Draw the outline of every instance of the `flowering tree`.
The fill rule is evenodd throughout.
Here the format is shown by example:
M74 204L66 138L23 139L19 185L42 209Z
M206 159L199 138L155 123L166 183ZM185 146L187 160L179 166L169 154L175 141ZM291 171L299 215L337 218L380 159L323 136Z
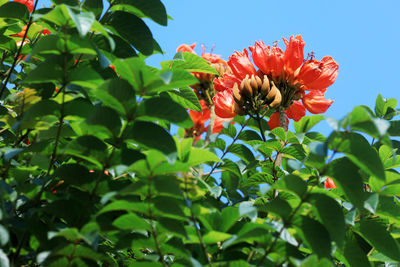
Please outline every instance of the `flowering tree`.
M324 92L338 77L338 64L328 55L320 60L304 55L304 41L300 35L283 40L284 50L276 44L267 47L261 40L242 52L234 52L227 62L211 52L197 55L195 45L181 45L174 57L157 68L146 65L144 58L163 51L142 19L147 18L166 27L168 18L164 5L158 0L111 0L105 7L102 0L56 0L51 8L39 8L37 0L0 1L1 36L0 143L1 156L0 165L0 266L331 266L389 266L400 263L399 232L400 228L399 183L400 158L395 154L400 147L400 121L393 118L399 114L396 99L386 99L378 95L374 109L364 106L355 107L345 118L338 120L322 115L334 101L325 98ZM329 136L313 131L313 126L325 119L334 129ZM288 130L289 119L293 119L293 130ZM316 115L306 116L306 110Z

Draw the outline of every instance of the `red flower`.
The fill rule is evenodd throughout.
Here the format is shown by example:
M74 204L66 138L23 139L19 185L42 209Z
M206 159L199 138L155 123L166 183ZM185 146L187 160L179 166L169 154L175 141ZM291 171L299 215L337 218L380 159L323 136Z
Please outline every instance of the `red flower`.
M200 100L201 108L202 106L202 110L201 112L193 110L189 110L189 114L195 126L197 125L204 124L210 117L210 110L208 109L204 100Z
M248 74L250 78L251 76L252 75L257 75L257 72L254 67L248 56L248 52L245 48L242 53L235 51L235 53L231 56L229 58L228 64L232 71L234 75L241 80L244 79Z
M213 101L215 105L215 114L220 117L223 118L232 118L236 116L236 114L234 106L235 102L232 94L232 90L228 89L221 92L220 92L213 97Z
M324 185L325 189L332 189L337 188L337 186L333 180L334 179L332 179L328 177L325 182Z
M291 119L295 119L293 120L298 121L303 117L304 117L306 113L306 109L301 102L302 101L296 100L295 100L290 107L286 110L286 115Z
M303 64L298 75L296 79L305 85L305 89L312 90L320 90L325 89L331 85L335 81L338 74L338 70L339 66L330 56L326 56L320 61L312 59Z
M200 100L201 108L202 106L202 111L189 110L189 114L193 122L194 126L190 129L186 129L188 136L193 136L196 143L199 139L200 139L202 134L206 131L205 125L204 125L206 121L210 118L210 110L208 109L204 100Z
M329 99L325 99L325 98L324 94L320 91L316 90L317 91L312 91L304 96L302 99L303 104L309 112L313 113L314 114L318 114L326 112L327 110L333 102L333 101Z
M265 74L272 76L275 80L279 78L284 69L284 54L282 50L278 47L276 45L272 47L268 46L267 48L262 41L258 41L260 42L255 42L254 46L249 48L252 53L252 57L255 65Z
M274 112L270 117L268 124L271 130L277 127L280 127L280 116L279 112ZM286 123L286 131L288 130L288 126L289 122L288 118L285 115Z
M222 91L230 89L232 89L235 83L237 83L239 87L241 80L237 78L232 74L227 74L229 73L225 74L224 74L222 78L216 79L214 81L214 89L218 91Z
M196 43L194 43L190 45L184 44L180 45L177 49L176 51L179 52L189 52L195 54L196 54L194 50L194 49L196 45Z
M297 68L299 68L303 62L304 58L304 48L305 44L303 40L301 35L297 35L296 37L291 36L289 42L287 39L283 38L284 42L286 46L286 49L284 53L284 61L286 69L286 72L289 77L292 77Z
M222 118L216 115L214 121L213 129L212 130L212 134L217 133L219 133L223 128L223 122L230 121L233 119L231 118ZM234 122L231 123L234 124ZM207 128L208 130L208 127Z
M22 4L26 5L30 13L31 12L32 12L34 8L34 0L15 0L13 1L18 2Z
M48 35L52 33L48 30L48 29L44 29L42 32L42 35Z

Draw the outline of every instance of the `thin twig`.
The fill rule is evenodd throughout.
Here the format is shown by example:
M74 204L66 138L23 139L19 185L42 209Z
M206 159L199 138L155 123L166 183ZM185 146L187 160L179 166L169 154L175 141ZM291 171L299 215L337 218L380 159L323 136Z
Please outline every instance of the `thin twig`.
M257 117L256 120L257 120L260 131L261 136L264 142L266 142L266 138L264 132L261 121L262 121L262 117L260 117L260 116L257 111L256 116Z
M311 191L314 186L312 186L303 197L298 205L293 211L290 215L288 219L284 221L284 223L282 226L282 227L276 235L273 241L270 245L266 250L262 257L259 261L256 267L261 266L261 265L270 252L272 252L272 250L276 244L283 231L291 222L291 221L306 199L307 199L308 195Z
M188 177L185 175L184 174L185 184L185 195L187 205L190 211L191 219L193 223L196 230L197 235L204 255L207 261L209 266L212 267L213 265L209 256L208 255L206 248L206 246L204 242L199 228L198 229L198 225L196 217L195 217L191 201L189 197L188 188L187 189L188 180L187 182Z
M156 230L154 226L154 223L152 215L151 200L151 191L152 181L152 177L148 177L148 196L147 198L148 202L149 222L151 226L151 233L154 239L155 244L157 252L160 258L160 260L163 266L166 267L168 266L164 259L159 242L157 236Z
M232 146L237 140L240 134L246 126L250 119L251 118L247 119L241 127L241 128L235 137L232 141L231 143L226 149L223 153L220 158L222 160L229 151ZM211 170L208 174L203 180L207 182L208 178L213 174L214 170L222 165L222 163L215 163Z
M0 100L8 83L12 73L16 66L23 47L26 39L27 38L27 34L32 23L33 15L36 9L38 2L38 0L35 0L34 7L29 19L26 30L22 39L22 41L20 45L16 55L14 57L13 63L9 71L1 89L0 94Z

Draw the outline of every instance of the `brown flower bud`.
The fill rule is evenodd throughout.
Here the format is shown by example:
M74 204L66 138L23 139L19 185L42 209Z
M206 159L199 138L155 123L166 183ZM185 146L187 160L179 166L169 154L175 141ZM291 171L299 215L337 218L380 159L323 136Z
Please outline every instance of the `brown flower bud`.
M281 94L279 90L271 80L272 85L271 89L267 96L267 100L269 101L273 100L272 101L269 105L271 108L275 108L279 106L281 104L282 98Z
M267 75L264 75L262 84L260 89L260 93L263 95L267 95L269 93L270 89L270 83L268 78Z
M239 104L239 105L243 105L244 102L242 96L239 91L238 85L236 82L233 87L233 95L235 102Z
M246 75L245 79L242 80L240 88L240 93L241 91L242 96L249 98L251 98L253 94L253 90L252 89L249 78L249 75Z

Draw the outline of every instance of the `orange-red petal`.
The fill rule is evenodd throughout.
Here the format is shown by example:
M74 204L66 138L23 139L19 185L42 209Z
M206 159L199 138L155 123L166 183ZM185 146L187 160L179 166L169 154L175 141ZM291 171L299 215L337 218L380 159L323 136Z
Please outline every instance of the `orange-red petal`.
M304 58L304 48L305 44L303 40L301 35L297 35L296 37L291 36L289 42L287 39L283 38L284 42L286 45L286 49L284 53L284 61L287 75L289 76L293 76L296 69L300 67L303 62Z
M196 43L194 43L190 45L184 44L180 45L177 49L176 51L179 52L188 52L196 54L194 50L194 49L196 45Z
M233 99L232 90L228 89L218 93L213 97L213 101L215 105L215 114L220 117L223 118L232 118L236 116L236 113L234 107L235 100Z
M227 73L225 74L224 74L222 78L215 79L214 82L214 89L218 91L223 91L229 89L233 89L234 84L237 83L238 85L239 86L241 82L242 81L232 74Z
M304 117L306 113L306 109L302 103L298 100L294 101L293 100L293 104L286 110L286 115L287 115L289 119L295 119L293 120L298 121L303 117Z
M320 114L326 112L333 102L332 100L328 99L326 99L324 95L321 91L315 90L307 94L302 98L302 102L308 111L314 114Z
M270 75L274 78L278 78L284 70L284 56L283 52L280 48L276 46L270 47L271 46L266 47L262 41L258 41L260 42L255 42L255 46L249 48L252 53L252 57L255 65L265 74Z
M279 112L274 112L270 117L268 124L271 130L277 127L280 127L280 116ZM286 131L288 128L289 120L285 115L286 123Z
M232 71L235 76L240 79L244 79L248 74L251 78L251 75L255 75L258 73L257 72L254 67L248 56L248 52L245 48L242 53L241 53L237 51L231 56L229 58L228 64Z
M296 79L302 84L305 85L306 90L322 90L328 87L333 84L337 77L338 73L338 68L339 68L338 64L334 61L332 57L326 56L320 61L312 59L303 64L298 75Z

